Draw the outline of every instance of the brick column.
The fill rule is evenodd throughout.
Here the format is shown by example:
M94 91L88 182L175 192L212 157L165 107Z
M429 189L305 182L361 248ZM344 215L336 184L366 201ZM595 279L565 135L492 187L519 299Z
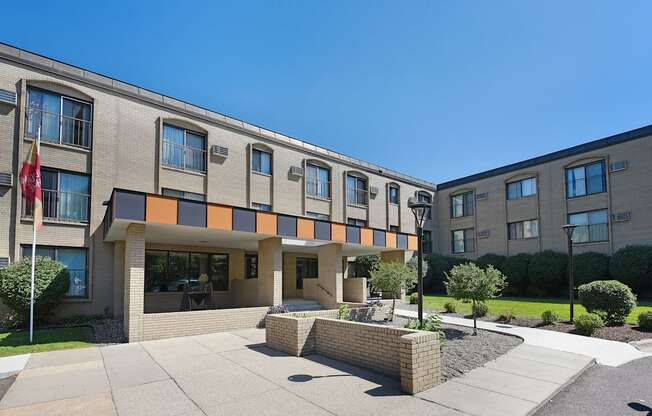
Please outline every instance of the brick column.
M258 241L258 305L280 305L282 301L282 239L277 237L267 239Z
M419 332L405 335L400 338L399 354L401 386L403 391L408 394L416 394L425 390L441 382L441 346L437 334L430 332Z
M342 245L337 243L320 246L318 249L318 300L321 305L329 308L333 308L337 307L339 303L343 302L343 281L342 258Z
M145 224L130 224L127 228L127 234L124 247L124 332L128 342L137 342L142 340L143 334L144 294L145 246Z

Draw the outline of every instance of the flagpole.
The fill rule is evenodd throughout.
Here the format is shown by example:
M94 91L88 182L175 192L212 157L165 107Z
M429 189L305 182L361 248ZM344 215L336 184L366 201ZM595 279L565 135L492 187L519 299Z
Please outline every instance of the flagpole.
M35 281L35 268L36 246L37 231L36 222L36 213L34 212L33 225L33 236L31 256L31 276L30 299L30 312L29 335L29 341L31 345L33 342L33 332L34 310L34 303ZM40 146L41 128L39 125L38 130L36 149L37 149L37 154L40 153ZM34 198L32 211L35 211L36 198Z

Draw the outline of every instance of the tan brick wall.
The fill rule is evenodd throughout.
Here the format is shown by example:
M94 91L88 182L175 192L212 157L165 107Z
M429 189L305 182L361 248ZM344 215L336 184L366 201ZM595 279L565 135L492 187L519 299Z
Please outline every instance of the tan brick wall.
M266 342L269 347L296 356L306 355L315 352L322 355L376 371L401 380L401 385L404 392L414 394L425 390L441 382L441 349L437 334L427 332L396 328L381 325L334 319L330 317L321 316L301 318L291 314L266 316ZM324 311L324 315L332 315L338 311Z
M144 314L142 320L142 340L152 340L166 338L197 335L211 333L228 331L237 329L254 328L259 326L263 323L268 307L253 307L251 308L243 308L195 311L187 312L177 312Z
M366 289L366 278L348 278L343 280L343 302L352 302L365 303L367 290Z

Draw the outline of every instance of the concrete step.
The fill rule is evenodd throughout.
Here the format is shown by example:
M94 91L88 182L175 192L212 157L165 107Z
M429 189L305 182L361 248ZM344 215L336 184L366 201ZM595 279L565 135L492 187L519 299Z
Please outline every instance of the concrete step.
M283 304L287 306L288 310L291 312L297 312L318 310L322 310L324 309L317 301L305 299L284 299Z

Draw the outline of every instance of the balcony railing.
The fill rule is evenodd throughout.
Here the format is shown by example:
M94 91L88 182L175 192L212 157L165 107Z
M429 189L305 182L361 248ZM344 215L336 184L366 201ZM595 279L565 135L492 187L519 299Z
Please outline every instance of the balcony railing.
M577 226L573 232L572 239L574 243L583 243L594 242L609 241L609 236L608 223L601 223L599 224L583 225Z
M324 198L330 198L330 182L328 181L312 180L308 180L306 185L307 189L307 195L314 196Z
M368 191L363 189L350 189L349 187L347 194L347 201L349 204L362 205L368 205Z
M51 113L35 108L27 108L26 131L26 136L32 138L37 138L39 125L41 128L41 139L42 141L68 145L90 149L91 145L91 135L92 123L88 120L80 119L56 113Z
M42 190L43 204L43 219L50 220L87 223L89 215L89 205L90 195L68 192L49 190ZM29 207L23 198L22 206L23 218L33 218L33 208L30 203Z
M168 167L204 173L206 172L206 151L204 150L191 147L164 140L163 143L163 165Z

